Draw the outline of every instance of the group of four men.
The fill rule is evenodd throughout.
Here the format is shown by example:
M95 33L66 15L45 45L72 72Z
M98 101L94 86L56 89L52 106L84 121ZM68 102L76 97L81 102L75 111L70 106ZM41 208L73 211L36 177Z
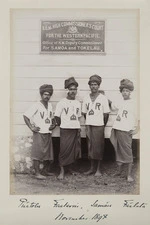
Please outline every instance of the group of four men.
M33 133L33 143L31 155L35 172L35 177L38 179L44 179L51 174L48 169L50 161L53 161L54 157L53 152L53 148L51 135L52 131L56 126L60 126L60 148L59 157L60 173L58 177L60 179L64 179L65 171L65 167L70 165L75 162L76 159L81 158L81 150L80 123L79 118L83 115L85 119L86 133L88 148L88 157L91 161L90 169L83 174L87 175L95 173L95 176L101 176L100 163L103 157L104 147L104 129L107 123L109 117L110 107L111 105L113 110L113 105L99 89L102 81L101 77L98 75L94 75L89 78L88 82L90 89L90 93L83 99L82 108L80 102L76 98L78 84L74 77L71 77L65 80L64 86L68 91L66 97L59 101L56 107L55 113L53 112L51 103L49 101L53 93L53 89L52 85L45 84L40 87L41 100L35 104L24 113L24 120ZM127 177L127 181L133 181L131 174L131 170L133 158L131 145L132 143L132 134L134 127L133 121L134 119L134 114L132 104L130 100L130 92L134 89L133 84L130 80L126 79L121 81L120 90L124 99L128 101L125 108L120 108L120 113L119 110L116 120L120 122L120 126L119 130L123 131L126 135L124 140L124 135L117 133L119 139L114 135L117 128L114 126L111 139L116 152L116 159L119 155L118 163L120 172L120 170L122 163L128 163L129 167ZM41 172L39 166L41 161L43 162L44 166ZM124 130L123 124L128 125L127 130ZM122 110L126 110L127 113L124 115ZM117 146L114 140L118 141ZM95 172L95 163L97 167Z

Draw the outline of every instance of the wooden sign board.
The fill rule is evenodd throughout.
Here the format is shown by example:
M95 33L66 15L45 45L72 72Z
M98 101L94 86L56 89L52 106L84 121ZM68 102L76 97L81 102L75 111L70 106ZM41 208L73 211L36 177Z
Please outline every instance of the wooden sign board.
M105 53L105 21L41 21L41 53Z

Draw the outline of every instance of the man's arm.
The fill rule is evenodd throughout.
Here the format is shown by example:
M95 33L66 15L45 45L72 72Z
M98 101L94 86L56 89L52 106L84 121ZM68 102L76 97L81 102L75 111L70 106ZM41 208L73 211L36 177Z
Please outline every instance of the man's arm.
M108 103L111 110L112 107L112 101L108 99Z
M82 114L84 117L86 121L86 113L81 112L83 113Z
M55 122L56 126L60 126L61 122L61 121L60 117L56 116L54 117L56 122L56 124Z
M54 129L56 127L57 123L55 118L53 118L52 121L52 123L49 128L50 131Z
M104 113L104 125L105 127L107 123L109 118L109 113Z
M136 125L134 130L130 130L129 133L132 135L134 135L138 133L140 129L140 121L138 119L137 125Z
M117 104L113 102L109 99L108 98L108 102L110 110L114 111L118 111L118 105L115 105Z
M26 124L32 132L37 132L41 129L38 127L36 127L32 125L29 119L29 118L24 115L23 114L24 120Z

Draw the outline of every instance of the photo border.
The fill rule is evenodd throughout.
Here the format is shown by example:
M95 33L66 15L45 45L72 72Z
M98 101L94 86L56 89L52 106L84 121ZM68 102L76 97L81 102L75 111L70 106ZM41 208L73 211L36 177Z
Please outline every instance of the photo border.
M53 201L57 196L28 196L29 201L39 201L44 207L44 209L35 210L31 209L23 209L18 208L20 196L9 196L9 160L10 162L9 147L11 146L10 133L10 104L11 106L10 97L11 99L10 90L10 73L12 56L10 56L10 39L11 35L10 28L10 9L35 9L33 8L42 9L53 8L58 9L73 8L78 9L79 7L88 9L92 8L109 9L140 9L140 51L139 49L140 57L140 101L140 149L140 195L134 196L117 195L97 196L59 196L59 198L64 198L68 201L72 201L74 202L79 200L82 204L90 207L90 205L97 197L102 202L110 201L114 207L110 210L108 210L110 217L106 224L116 225L117 224L132 224L140 225L142 224L147 225L150 220L149 209L150 211L150 196L149 192L150 188L150 180L147 175L150 168L149 157L150 142L149 141L149 127L150 121L148 101L149 91L149 60L150 44L149 46L150 34L150 2L143 0L134 0L128 1L122 0L101 1L95 0L91 1L78 1L78 0L71 2L68 0L60 1L62 0L49 0L38 1L32 0L28 1L24 0L16 1L18 0L10 0L9 2L2 0L0 9L1 23L2 24L0 41L1 45L1 65L0 69L1 73L1 80L0 84L2 109L1 118L1 138L2 142L1 147L2 156L1 170L1 179L2 186L1 190L2 208L0 215L0 222L7 225L12 224L22 225L27 224L27 220L32 225L41 223L41 217L44 224L65 224L67 222L53 221L51 215L56 212L52 205ZM134 208L132 209L123 207L123 201L128 198L138 202L145 202L148 206L144 209ZM89 224L85 221L80 221L79 224ZM4 99L5 92L6 94Z

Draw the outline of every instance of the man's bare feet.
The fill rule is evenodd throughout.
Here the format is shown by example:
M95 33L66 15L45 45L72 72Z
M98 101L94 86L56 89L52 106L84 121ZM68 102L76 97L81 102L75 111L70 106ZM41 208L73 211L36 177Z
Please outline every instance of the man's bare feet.
M78 175L80 173L76 171L75 171L71 168L69 168L67 169L70 174L73 175Z
M102 175L103 174L99 171L96 171L95 175L93 176L97 177L101 177Z
M121 172L119 171L113 174L115 175L112 176L121 176Z
M130 176L128 176L127 179L128 182L133 182L135 180Z
M60 180L63 180L64 178L64 173L60 173L58 177L56 177Z
M40 173L44 176L54 176L54 173L48 172L42 172Z
M39 173L36 173L34 177L37 179L41 180L45 180L47 178Z
M86 172L84 172L84 175L89 175L94 173L95 172L91 169Z

